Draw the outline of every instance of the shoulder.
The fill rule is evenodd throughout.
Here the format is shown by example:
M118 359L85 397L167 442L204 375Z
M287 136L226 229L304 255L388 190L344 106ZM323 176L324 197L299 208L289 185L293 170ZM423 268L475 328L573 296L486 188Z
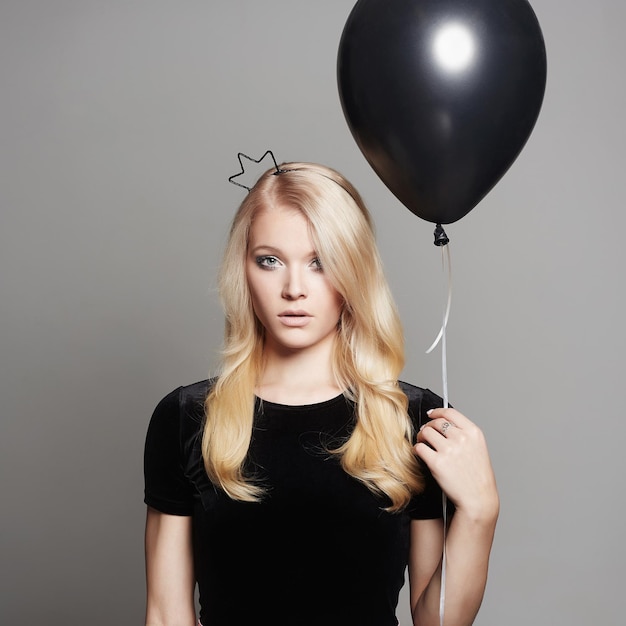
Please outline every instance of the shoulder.
M399 381L399 386L408 399L409 404L408 411L415 427L417 428L427 421L426 412L431 409L438 408L443 406L443 399L429 389L419 387L403 381Z
M436 408L442 405L442 398L440 397L429 389L420 387L414 385L403 381L399 381L399 385L404 394L406 395L410 403L415 402L426 402L432 404L432 408Z
M199 411L202 416L204 413L204 406L206 398L216 379L211 378L188 385L180 387L176 390L178 393L178 401L183 414L192 418L197 417Z
M184 386L180 386L169 392L158 402L151 419L150 429L160 428L179 429L186 423L197 424L202 422L204 414L204 403L207 395L215 379L208 379Z

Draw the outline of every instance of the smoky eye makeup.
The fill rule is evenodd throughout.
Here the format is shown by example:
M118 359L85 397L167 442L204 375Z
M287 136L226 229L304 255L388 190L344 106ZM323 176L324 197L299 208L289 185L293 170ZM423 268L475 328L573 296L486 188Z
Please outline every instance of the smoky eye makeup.
M257 266L263 269L272 270L282 265L281 259L273 254L258 254L254 256L254 261ZM322 272L324 271L322 263L318 256L312 256L309 265L315 272Z
M258 266L263 269L273 269L278 266L280 262L276 256L272 255L259 255L255 257L255 261Z
M323 267L321 261L319 258L320 257L316 257L311 261L311 265L313 265L316 271L323 272Z

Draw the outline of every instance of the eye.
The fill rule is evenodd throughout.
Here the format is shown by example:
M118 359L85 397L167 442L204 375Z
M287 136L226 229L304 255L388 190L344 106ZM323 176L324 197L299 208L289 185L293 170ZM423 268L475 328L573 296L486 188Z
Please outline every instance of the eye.
M258 266L264 269L273 269L278 266L280 262L277 257L270 255L257 256L255 260Z
M323 268L320 260L317 256L312 260L311 264L316 271L322 272Z

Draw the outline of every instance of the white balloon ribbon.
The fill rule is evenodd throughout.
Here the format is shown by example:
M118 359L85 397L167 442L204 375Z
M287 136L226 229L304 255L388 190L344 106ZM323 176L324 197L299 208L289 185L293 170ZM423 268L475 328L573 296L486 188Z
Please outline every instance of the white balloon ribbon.
M447 298L443 316L443 320L441 328L434 342L426 352L428 355L441 341L442 349L442 377L443 399L444 408L448 408L447 350L446 335L446 331L450 313L452 293L452 277L450 248L449 243L442 246L442 262L444 273L447 274ZM446 579L446 551L447 529L447 496L442 491L443 537L443 545L439 610L440 626L443 626L445 609Z

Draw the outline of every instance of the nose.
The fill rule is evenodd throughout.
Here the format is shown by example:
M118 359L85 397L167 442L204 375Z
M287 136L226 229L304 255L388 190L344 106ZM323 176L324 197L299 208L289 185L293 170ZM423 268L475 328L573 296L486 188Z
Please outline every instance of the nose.
M286 280L283 288L282 297L288 300L297 300L306 297L307 291L304 277L301 270L297 268L290 268L286 275Z

